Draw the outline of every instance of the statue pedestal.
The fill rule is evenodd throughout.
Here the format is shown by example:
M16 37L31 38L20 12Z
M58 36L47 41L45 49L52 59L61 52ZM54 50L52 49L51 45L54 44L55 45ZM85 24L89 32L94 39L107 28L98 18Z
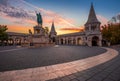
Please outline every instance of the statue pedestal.
M31 41L33 45L29 47L31 48L38 47L51 46L55 44L49 42L49 37L44 35L40 35L36 34L38 35L32 35L32 39L31 37L32 41Z
M33 35L33 45L36 46L43 46L49 43L49 38L44 35Z

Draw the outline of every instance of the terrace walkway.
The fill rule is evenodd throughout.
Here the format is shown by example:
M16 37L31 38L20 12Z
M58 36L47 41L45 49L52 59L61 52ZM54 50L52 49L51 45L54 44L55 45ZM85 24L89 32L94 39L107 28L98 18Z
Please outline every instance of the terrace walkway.
M120 58L119 53L119 48L115 48L116 50L109 48L103 48L107 50L107 51L100 54L95 55L90 57L90 56L85 58L68 62L67 62L56 64L45 66L30 68L16 70L10 71L1 71L0 74L0 81L43 81L47 80L52 81L119 81L120 69ZM118 51L116 51L117 49Z

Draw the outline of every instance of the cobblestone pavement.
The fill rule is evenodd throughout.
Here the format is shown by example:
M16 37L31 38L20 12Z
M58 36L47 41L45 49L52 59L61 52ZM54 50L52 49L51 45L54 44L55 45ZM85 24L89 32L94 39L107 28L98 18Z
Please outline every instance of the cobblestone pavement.
M73 74L62 77L57 78L49 80L50 81L120 81L120 55L118 55L117 57L107 62L96 66L92 68L90 68L86 70L79 72L73 73ZM119 53L120 54L120 46L116 47L118 46L114 47L112 47L112 48L117 50Z
M47 47L31 48L23 48L13 47L15 46L11 47L12 46L8 47L0 47L0 49L4 49L5 50L0 50L0 72L14 70L19 70L23 69L32 68L38 67L51 65L55 64L68 62L82 59L93 56L98 55L102 53L106 52L106 50L102 48L98 47L94 47L80 46L63 46Z
M0 46L0 52L6 50L14 49L18 49L22 46Z
M119 81L119 77L120 71L119 67L120 65L119 60L120 62L120 56L119 56L117 51L109 48L105 48L107 49L107 52L96 56L89 57L85 59L69 62L55 65L43 67L34 68L22 70L10 71L4 72L0 72L0 81L43 81L47 80L52 81Z

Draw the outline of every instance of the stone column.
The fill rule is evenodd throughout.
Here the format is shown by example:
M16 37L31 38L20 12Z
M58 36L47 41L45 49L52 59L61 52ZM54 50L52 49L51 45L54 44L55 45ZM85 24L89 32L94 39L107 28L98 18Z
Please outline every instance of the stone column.
M99 46L102 46L102 35L100 35L99 38Z
M99 42L99 46L102 46L102 43L100 39Z
M92 41L91 37L88 37L88 38L87 42L88 46L92 46Z
M75 38L76 44L77 46L77 37Z
M59 37L59 44L61 44L61 39Z
M68 44L68 40L66 36L66 46Z

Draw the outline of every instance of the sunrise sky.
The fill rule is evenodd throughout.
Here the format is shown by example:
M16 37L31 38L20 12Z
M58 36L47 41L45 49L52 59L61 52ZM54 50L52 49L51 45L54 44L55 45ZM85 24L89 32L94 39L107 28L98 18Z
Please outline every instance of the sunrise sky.
M88 16L91 3L92 2L94 6L96 12L97 18L101 21L102 25L107 23L107 21L111 19L114 16L118 14L120 14L120 0L0 0L0 25L7 25L8 29L9 32L13 32L28 33L28 29L29 29L33 30L33 26L37 25L36 20L36 12L40 12L42 14L43 22L43 27L49 27L50 30L53 19L54 21L56 30L58 34L62 34L67 33L77 32L83 29L85 23L86 23Z

